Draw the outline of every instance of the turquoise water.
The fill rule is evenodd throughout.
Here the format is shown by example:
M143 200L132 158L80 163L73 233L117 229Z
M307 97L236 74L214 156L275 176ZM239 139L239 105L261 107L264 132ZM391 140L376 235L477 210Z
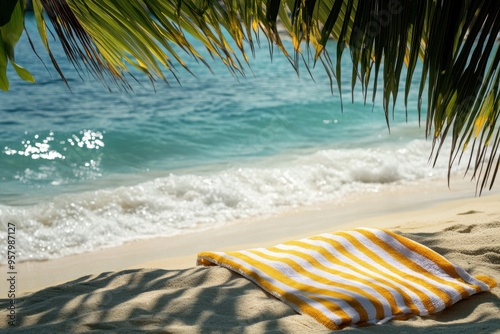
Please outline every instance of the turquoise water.
M397 104L389 135L380 101L364 104L360 90L354 93L355 103L350 103L349 62L344 62L343 113L338 92L331 94L329 80L321 69L314 70L314 82L303 69L299 78L286 59L278 54L270 61L267 47L257 51L246 77L233 77L219 62L210 62L214 74L195 61L187 62L197 77L179 70L180 86L170 74L169 85L162 82L135 84L133 93L110 92L88 77L83 83L68 62L60 61L71 88L71 93L55 73L39 42L36 47L50 71L46 70L23 37L17 49L17 60L35 75L38 82L34 85L20 81L11 71L11 90L0 95L0 220L3 230L9 222L16 223L20 258L24 260L52 258L115 245L134 239L163 235L173 235L221 225L237 219L266 215L300 206L335 200L360 192L375 191L435 177L446 177L446 164L440 164L433 170L427 163L431 145L424 137L424 130L418 127L416 108L416 86L410 97L407 122L403 103ZM36 36L34 22L30 19L26 25L32 36ZM63 59L61 50L53 43L57 59Z

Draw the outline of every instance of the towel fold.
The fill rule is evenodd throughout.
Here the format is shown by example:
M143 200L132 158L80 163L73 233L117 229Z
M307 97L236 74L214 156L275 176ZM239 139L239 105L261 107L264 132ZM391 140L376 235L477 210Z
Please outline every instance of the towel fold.
M379 229L360 228L350 231L321 234L313 237L288 242L268 248L260 248L230 252L203 252L198 254L197 265L218 265L234 271L251 280L268 292L289 305L299 313L309 315L330 329L339 329L349 325L363 325L381 323L394 319L405 319L412 315L423 316L438 312L462 299L482 291L487 291L497 284L493 279L485 276L471 276L462 268L451 263L442 256L418 243L389 231Z

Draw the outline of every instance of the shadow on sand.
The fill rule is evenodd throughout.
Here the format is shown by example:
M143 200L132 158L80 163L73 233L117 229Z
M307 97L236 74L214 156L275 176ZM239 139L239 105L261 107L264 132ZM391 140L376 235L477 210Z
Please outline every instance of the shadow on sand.
M197 267L181 270L141 269L103 273L96 276L85 276L70 282L41 290L18 299L16 311L17 323L16 327L8 327L6 322L8 299L0 300L1 327L10 333L81 333L85 332L130 333L330 333L327 329L310 318L296 314L291 308L263 291L253 283L235 273L221 267ZM342 333L454 333L493 333L500 328L500 302L498 287L492 292L478 294L453 306L438 314L420 320L396 321L384 325L359 328L346 328ZM461 233L458 227L451 232L405 234L405 236L429 246L445 256L460 259L460 265L467 267L467 263L475 263L475 267L470 264L468 270L484 265L489 267L489 273L500 272L500 254L480 243L468 252L458 254L446 241L446 233ZM486 303L498 309L496 315L489 315L475 310ZM473 321L457 323L461 319L466 318Z

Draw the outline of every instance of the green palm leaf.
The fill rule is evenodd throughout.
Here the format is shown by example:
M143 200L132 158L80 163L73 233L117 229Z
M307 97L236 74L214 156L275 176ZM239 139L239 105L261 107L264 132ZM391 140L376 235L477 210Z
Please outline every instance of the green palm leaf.
M30 82L34 82L34 79L32 75L15 61L15 47L20 37L21 37L24 25L24 14L25 6L24 1L16 0L15 1L9 0L10 1L5 0L0 3L2 7L2 13L0 16L0 89L7 91L9 88L9 82L7 76L7 68L9 61L12 65L19 76L23 79Z
M399 83L404 80L404 99L407 103L418 57L423 63L422 77L418 78L419 102L424 94L428 94L426 132L433 140L433 155L437 157L446 138L451 139L450 166L459 162L467 148L472 177L477 179L479 191L493 185L499 166L500 131L497 121L500 113L499 72L500 53L497 38L500 31L500 7L497 0L425 1L379 0L223 0L128 0L33 0L40 36L62 78L64 77L50 51L44 19L50 19L68 57L80 73L90 73L105 84L128 88L126 73L130 67L136 68L153 80L166 78L165 71L173 71L178 66L186 68L183 58L192 57L209 65L186 37L186 33L200 41L212 57L221 59L232 72L243 74L247 58L247 48L252 52L262 32L269 42L271 53L275 45L297 70L301 59L311 67L320 62L330 77L332 85L341 88L340 59L347 49L352 59L351 88L360 83L366 101L370 92L373 102L379 89L383 97L383 105L389 126L395 102L399 95ZM0 43L0 83L5 87L6 48ZM294 51L285 49L278 28L280 23L291 37ZM8 20L7 12L12 12L12 1L2 1L0 23ZM333 39L337 42L336 59L331 59L325 47ZM380 77L384 86L377 86Z

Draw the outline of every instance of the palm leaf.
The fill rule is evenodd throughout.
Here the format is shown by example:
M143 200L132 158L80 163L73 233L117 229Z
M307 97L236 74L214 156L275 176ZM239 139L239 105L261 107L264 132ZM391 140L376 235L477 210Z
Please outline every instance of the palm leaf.
M13 1L4 0L1 4L2 6L2 15L0 15L0 89L7 91L9 88L9 82L7 76L7 68L9 61L19 76L23 79L30 82L34 82L34 79L32 75L15 61L15 47L22 34L24 25L24 14L25 6L24 1L17 0Z
M320 62L330 77L331 84L341 90L342 75L339 61L347 48L352 59L351 90L360 82L365 101L371 92L372 102L380 89L388 126L399 94L399 83L404 80L404 100L407 105L418 57L422 62L422 76L418 78L419 92L417 109L420 117L422 96L428 95L426 131L434 143L432 154L436 159L447 137L452 143L449 159L450 168L460 161L465 151L470 154L468 165L477 181L478 190L492 186L499 167L500 130L497 122L499 115L499 56L500 8L496 0L425 1L373 0L179 0L174 1L158 0L33 0L41 39L50 55L43 12L51 22L68 57L80 74L89 73L108 86L117 85L128 89L126 74L129 68L136 68L152 79L166 80L166 71L175 72L177 65L187 69L183 58L192 57L209 65L186 37L186 33L199 40L212 57L221 59L233 73L244 74L248 48L252 53L261 33L267 38L272 56L275 45L296 69L301 59L311 67ZM279 24L289 32L294 50L287 50L278 29ZM326 44L336 39L336 56L332 60L326 50ZM0 2L2 14L11 11L12 1ZM0 43L0 79L5 60L5 50ZM377 86L380 77L384 86ZM57 62L51 55L53 62L57 69ZM5 14L0 19L7 21Z

